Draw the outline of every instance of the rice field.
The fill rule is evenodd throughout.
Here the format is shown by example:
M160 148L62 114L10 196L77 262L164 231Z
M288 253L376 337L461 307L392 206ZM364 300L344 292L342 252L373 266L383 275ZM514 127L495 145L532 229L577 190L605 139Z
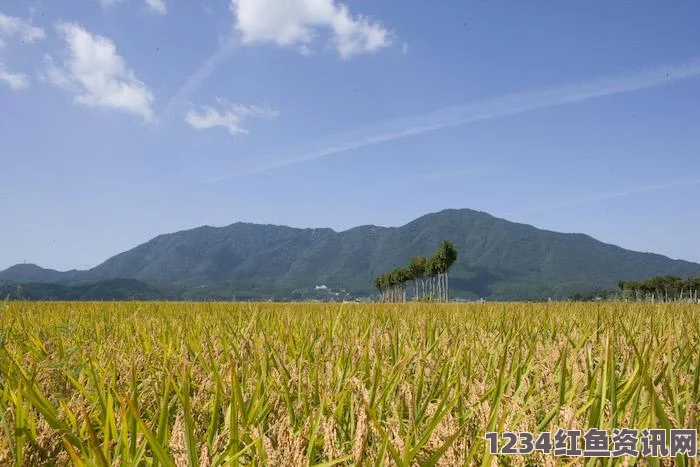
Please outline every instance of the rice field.
M700 392L700 306L688 304L567 303L555 304L380 304L56 303L8 302L0 305L0 465L166 465L522 465L595 464L601 460L556 458L540 453L524 456L491 456L484 438L486 431L555 431L559 427L573 429L629 427L698 428ZM698 465L681 455L675 459L608 459L605 463Z

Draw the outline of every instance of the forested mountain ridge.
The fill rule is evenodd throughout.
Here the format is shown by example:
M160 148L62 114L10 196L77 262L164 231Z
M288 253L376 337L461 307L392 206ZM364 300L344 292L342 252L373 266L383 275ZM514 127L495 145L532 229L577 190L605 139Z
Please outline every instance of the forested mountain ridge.
M423 216L401 227L362 226L339 232L327 228L303 229L281 226L237 223L224 227L204 227L162 235L114 257L87 271L60 272L42 269L32 265L18 265L0 272L0 283L53 282L73 285L112 279L135 279L149 284L185 287L226 287L235 292L257 292L283 296L321 284L337 290L344 289L354 294L374 294L373 278L383 272L404 264L413 256L424 255L434 250L442 239L451 239L460 255L450 272L451 296L519 299L536 298L594 289L616 289L619 280L635 280L657 275L700 276L700 264L672 259L656 254L635 252L598 241L588 235L551 232L497 218L486 213L465 209L451 209Z

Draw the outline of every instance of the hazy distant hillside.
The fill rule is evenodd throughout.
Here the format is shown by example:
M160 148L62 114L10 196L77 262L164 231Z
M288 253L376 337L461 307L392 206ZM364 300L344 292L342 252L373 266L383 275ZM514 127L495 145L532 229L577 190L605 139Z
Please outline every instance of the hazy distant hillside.
M34 264L18 264L0 272L0 282L13 283L48 282L60 282L71 281L84 272L73 270L65 272L61 272L54 270L42 268Z
M453 240L459 252L459 258L451 273L450 286L455 297L531 298L601 288L615 288L618 280L669 274L684 276L700 275L700 264L670 259L661 255L634 252L600 242L586 235L556 233L499 219L485 213L462 209L429 214L398 228L363 226L338 233L330 229L301 229L279 226L236 223L223 228L205 227L159 236L133 249L115 256L89 271L60 273L28 265L18 265L0 273L0 282L54 282L77 283L120 278L135 279L152 284L178 284L182 286L198 286L224 283L233 290L244 292L253 290L283 293L320 284L357 293L371 293L373 276L407 262L412 255L429 255L443 238Z

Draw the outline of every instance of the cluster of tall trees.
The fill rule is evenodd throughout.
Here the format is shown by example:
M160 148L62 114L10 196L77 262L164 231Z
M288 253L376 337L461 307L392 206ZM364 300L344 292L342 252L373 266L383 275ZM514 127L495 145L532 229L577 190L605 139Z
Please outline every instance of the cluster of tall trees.
M452 242L444 240L434 255L428 258L417 256L412 258L407 266L397 268L376 278L374 283L380 294L380 302L405 302L407 298L407 289L410 288L413 300L425 299L448 302L449 294L449 281L448 272L457 259L457 250Z
M674 276L660 276L638 281L620 281L618 285L623 300L651 301L659 301L663 302L674 301L692 301L697 302L700 295L700 277L685 279Z

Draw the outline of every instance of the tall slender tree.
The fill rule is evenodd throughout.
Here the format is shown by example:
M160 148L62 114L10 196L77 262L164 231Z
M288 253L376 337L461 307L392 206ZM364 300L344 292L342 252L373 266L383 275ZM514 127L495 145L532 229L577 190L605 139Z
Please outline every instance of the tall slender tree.
M435 255L429 258L426 265L430 283L430 289L429 296L430 300L436 300L439 295L439 283L438 279L439 273L439 265L438 260Z
M440 276L442 280L442 293L441 300L447 302L449 299L449 283L448 274L449 270L456 261L458 256L457 251L453 243L445 239L440 245L437 254L437 259Z
M445 240L440 245L436 253L427 259L422 256L412 257L407 267L400 267L379 276L374 280L374 284L378 291L382 302L407 301L406 283L412 282L413 290L412 296L413 300L417 300L420 294L424 300L427 296L430 300L449 301L449 283L448 274L449 270L457 259L457 252L452 242Z
M419 283L423 283L426 269L426 261L425 257L421 256L416 256L411 258L408 267L413 284L413 298L414 300L418 299L419 291ZM424 283L423 285L423 291L425 290Z

